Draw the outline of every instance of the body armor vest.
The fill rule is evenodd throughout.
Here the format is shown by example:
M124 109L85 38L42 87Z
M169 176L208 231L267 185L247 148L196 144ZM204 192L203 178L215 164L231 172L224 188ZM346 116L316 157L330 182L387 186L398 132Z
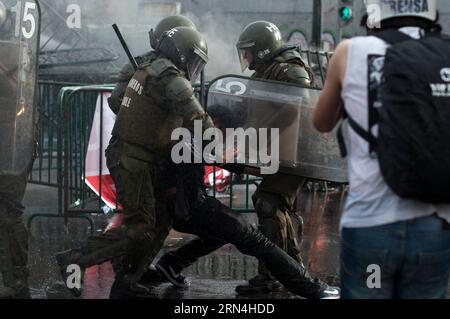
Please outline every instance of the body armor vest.
M140 67L134 75L128 85L116 121L112 134L115 137L124 142L140 147L153 154L166 155L174 144L171 140L171 135L174 129L182 126L183 120L181 116L171 111L169 104L170 102L166 96L166 87L170 79L176 76L182 76L180 71L169 61L165 59L158 59L146 67ZM128 154L130 157L134 154Z

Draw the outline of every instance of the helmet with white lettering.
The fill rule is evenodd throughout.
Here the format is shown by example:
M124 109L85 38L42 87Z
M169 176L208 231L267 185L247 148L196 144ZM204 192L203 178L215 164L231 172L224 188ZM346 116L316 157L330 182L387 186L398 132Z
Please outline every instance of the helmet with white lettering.
M282 47L283 43L281 32L275 24L265 21L256 21L246 26L239 38L237 45L236 45L238 52L242 70L243 72L248 68L253 71L257 64L269 62Z
M436 21L438 15L437 4L437 0L365 0L368 16L368 20L370 24L375 25L383 21L394 18L405 17L412 17L421 18L430 21Z
M173 62L177 68L186 73L187 79L194 83L198 77L208 61L208 49L206 41L202 35L197 31L190 27L178 27L163 33L159 43L157 52L162 54Z
M195 30L197 30L196 26L192 20L187 17L180 15L174 15L165 18L159 22L155 29L151 29L149 33L151 46L153 49L157 49L158 43L164 32L165 32L177 27L189 27Z

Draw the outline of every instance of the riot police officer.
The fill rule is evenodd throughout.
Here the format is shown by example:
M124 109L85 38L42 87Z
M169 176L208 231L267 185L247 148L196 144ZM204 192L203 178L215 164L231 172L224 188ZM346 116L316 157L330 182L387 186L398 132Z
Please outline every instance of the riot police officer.
M248 25L241 34L237 45L242 71L249 69L255 71L253 78L264 79L297 84L303 86L312 86L314 82L313 74L310 68L303 60L297 47L283 45L281 33L275 24L265 21L258 21ZM304 184L304 178L298 176L279 173L265 177L253 196L253 201L259 220L260 232L291 256L304 270L305 282L310 278L303 265L296 231L291 218L295 211L294 205L298 189ZM197 259L214 251L222 246L223 242L208 238L200 238L189 243L174 252L165 254L155 266L175 285L181 287L186 286L186 280L181 273L182 269L194 263ZM279 284L265 267L263 263L259 263L259 274L250 280L248 285L236 287L237 292L244 294L261 293L271 292L280 288ZM339 290L334 287L328 287L316 280L317 284L304 285L303 296L339 297Z
M155 28L150 30L149 35L150 45L153 50L135 58L137 65L143 65L151 63L157 59L158 55L157 51L160 40L165 32L177 27L187 27L197 31L195 24L187 17L180 15L173 15L165 18L160 21ZM156 209L161 219L164 215L165 219L156 230L155 238L152 245L151 250L158 252L162 247L166 238L170 232L171 226L170 217L172 213L167 211L165 203L165 190L158 186L155 190L157 200L156 203ZM134 75L135 71L132 65L128 62L121 70L118 76L116 85L108 102L110 108L116 114L119 112L125 93L127 86ZM141 256L136 256L133 258L129 257L125 260L116 259L113 263L116 272L120 272L119 268L124 267L132 267L127 263L133 263L133 260L138 260ZM121 289L121 285L117 280L111 292L112 297L117 295L122 296L127 289ZM156 179L159 181L155 184L160 187L163 179L167 178L167 173L162 174L158 170ZM155 278L154 274L149 276L150 272L143 279L148 282L147 277Z
M162 37L163 33L177 27L189 27L197 31L197 29L194 23L187 17L180 15L173 15L165 18L159 22L155 28L150 30L149 35L151 47L153 50L135 58L137 64L139 65L152 62L157 58L156 50L158 46L159 40ZM129 64L124 65L118 76L116 85L108 102L111 109L116 115L119 112L125 91L128 84L135 72L132 65L128 63Z
M193 130L194 121L201 120L205 130L213 127L213 123L194 96L194 92L191 83L195 81L207 62L207 45L200 33L189 27L177 27L163 34L156 51L156 59L140 65L128 85L118 113L110 144L106 152L107 164L116 186L118 201L122 204L125 217L124 226L101 235L90 237L82 248L58 254L57 259L64 279L68 278L67 266L73 264L79 265L82 269L105 262L116 257L127 256L134 258L139 255L139 260L128 263L134 269L124 269L122 274L117 274L116 278L133 288L138 286L138 281L154 257L155 251L152 247L156 231L166 219L162 216L158 216L155 206L156 173L161 159L169 157L172 146L171 135L174 129L181 127ZM75 286L70 292L79 296L82 290Z
M246 27L240 36L237 45L241 66L243 71L247 68L254 71L253 78L270 80L291 83L309 87L315 82L311 69L303 60L297 47L283 45L281 33L275 24L265 21L258 21L250 24ZM291 217L291 213L295 215L296 207L294 207L298 189L304 184L304 178L297 176L278 173L264 178L253 196L253 202L258 218L261 232L301 264L302 260L297 235ZM250 292L257 292L261 290L269 290L276 285L264 265L259 264L259 273L256 277L250 280L248 286L238 286L237 291L243 293Z
M22 219L23 209L22 203L25 193L28 177L35 155L35 128L36 114L35 91L37 80L37 61L39 46L38 37L39 31L40 13L38 3L32 0L29 13L35 22L35 30L23 26L20 33L15 35L15 30L11 16L12 1L0 2L0 116L2 123L0 130L0 264L4 287L0 291L0 298L8 298L21 299L30 298L28 283L29 271L27 266L28 262L28 233Z

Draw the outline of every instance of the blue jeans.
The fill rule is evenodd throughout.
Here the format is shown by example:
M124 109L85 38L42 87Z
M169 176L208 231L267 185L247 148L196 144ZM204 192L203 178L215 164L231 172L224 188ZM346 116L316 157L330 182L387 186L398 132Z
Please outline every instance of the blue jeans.
M377 227L365 228L344 228L342 235L341 258L341 291L343 299L445 299L448 291L450 268L450 233L449 224L436 216L429 217Z

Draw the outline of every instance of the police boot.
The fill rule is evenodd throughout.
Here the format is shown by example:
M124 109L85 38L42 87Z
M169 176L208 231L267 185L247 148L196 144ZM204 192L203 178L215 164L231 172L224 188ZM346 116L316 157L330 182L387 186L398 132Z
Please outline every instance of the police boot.
M14 297L14 289L9 287L2 287L4 288L0 288L0 299L13 299Z
M282 286L276 279L269 275L263 274L259 274L253 278L249 280L248 284L242 285L236 287L236 292L241 295L245 295L262 294L278 292L282 290Z
M123 300L134 299L145 296L150 294L151 289L143 285L138 283L134 283L132 274L128 274L118 273L116 276L115 280L111 289L109 299L116 299Z
M31 299L31 296L28 284L29 270L25 267L15 267L12 274L3 273L4 283L5 287L0 290L0 299Z
M68 251L62 252L55 255L55 256L64 284L74 297L81 297L82 292L81 287L83 280L85 269L80 266L78 262L82 256L81 250L70 250Z

